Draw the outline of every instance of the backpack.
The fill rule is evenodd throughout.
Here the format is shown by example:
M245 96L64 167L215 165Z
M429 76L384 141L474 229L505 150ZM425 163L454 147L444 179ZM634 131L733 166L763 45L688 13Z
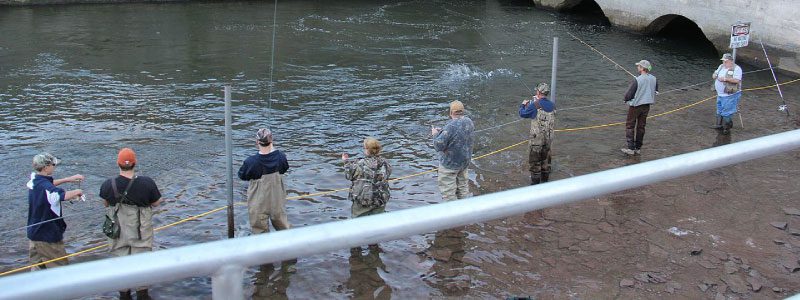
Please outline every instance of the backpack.
M356 173L356 179L353 183L351 190L351 201L356 202L362 206L369 207L380 207L385 205L388 201L390 197L390 192L388 182L388 167L384 159L378 159L375 161L367 160L358 166Z

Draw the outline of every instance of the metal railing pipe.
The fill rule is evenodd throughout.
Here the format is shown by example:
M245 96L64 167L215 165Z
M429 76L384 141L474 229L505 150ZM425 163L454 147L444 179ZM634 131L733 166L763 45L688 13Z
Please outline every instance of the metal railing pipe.
M217 300L244 299L243 286L244 274L245 268L237 265L226 265L212 275L212 299Z
M0 278L0 299L28 299L73 298L126 288L166 282L194 276L209 276L227 265L252 266L329 252L341 249L403 238L413 235L511 216L538 209L560 205L742 162L800 148L800 129L782 133L643 163L552 182L474 197L462 200L430 205L359 218L304 227L235 239L223 240L142 254L107 259Z

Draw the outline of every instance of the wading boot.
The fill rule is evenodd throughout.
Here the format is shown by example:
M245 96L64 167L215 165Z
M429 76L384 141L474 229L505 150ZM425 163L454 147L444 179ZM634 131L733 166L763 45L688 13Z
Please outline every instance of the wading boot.
M549 172L542 172L541 175L541 181L542 183L549 182Z
M137 300L151 300L152 298L150 297L147 289L142 289L144 290L137 290L136 292L136 296Z
M130 300L134 299L132 298L130 290L126 291L120 291L119 294L119 299L122 300Z
M710 128L719 130L722 129L723 129L723 117L718 115L717 114L716 121L715 125L710 126Z
M541 183L542 181L541 173L537 173L531 172L531 185L535 185Z
M723 120L723 125L722 132L725 136L726 135L730 134L730 131L733 126L733 122L731 118L732 117L724 117Z

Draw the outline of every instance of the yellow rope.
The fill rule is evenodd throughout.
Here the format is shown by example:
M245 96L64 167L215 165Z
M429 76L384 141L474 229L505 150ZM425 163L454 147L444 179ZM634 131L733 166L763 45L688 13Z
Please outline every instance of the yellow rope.
M101 245L97 246L64 256L43 262L14 269L0 273L0 277L10 274L26 270L53 262L91 252L102 248L109 245L106 243ZM154 231L160 231L226 209L227 205L212 210L177 221L154 229ZM590 126L558 129L554 132L567 132L589 130L622 125L626 122L617 122L612 123ZM648 119L662 116L674 113L700 104L716 98L716 96L712 96L693 103L679 107L675 109L647 117ZM287 200L292 200L332 194L343 191L349 190L349 188L341 188L328 191L287 197ZM474 157L473 160L481 159L520 146L529 142L526 140L482 155ZM435 169L424 171L392 179L388 181L394 182L435 172ZM771 88L778 85L772 85L745 89L742 91L753 91ZM788 85L800 81L800 78L792 80L779 84L781 85ZM245 202L237 202L237 205L247 204Z
M109 245L106 243L104 244L87 249L74 253L61 257L53 259L47 261L18 268L7 271L0 273L0 276L4 276L10 274L30 269L31 268L41 266L53 262L60 260L66 259L72 257L97 250Z

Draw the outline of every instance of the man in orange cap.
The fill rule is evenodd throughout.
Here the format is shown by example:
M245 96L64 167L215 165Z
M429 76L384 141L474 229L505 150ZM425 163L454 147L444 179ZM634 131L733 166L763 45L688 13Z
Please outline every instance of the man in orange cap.
M110 218L117 219L120 227L119 237L111 239L111 252L118 256L123 256L152 251L153 240L152 207L158 206L162 201L160 192L155 182L151 178L144 176L136 176L134 169L137 163L135 152L129 148L124 148L119 151L117 161L120 172L116 178L108 179L102 184L99 196L105 200L105 206L109 207L107 213ZM150 299L147 288L142 286L136 290L137 299ZM130 290L120 291L120 299L132 299Z

